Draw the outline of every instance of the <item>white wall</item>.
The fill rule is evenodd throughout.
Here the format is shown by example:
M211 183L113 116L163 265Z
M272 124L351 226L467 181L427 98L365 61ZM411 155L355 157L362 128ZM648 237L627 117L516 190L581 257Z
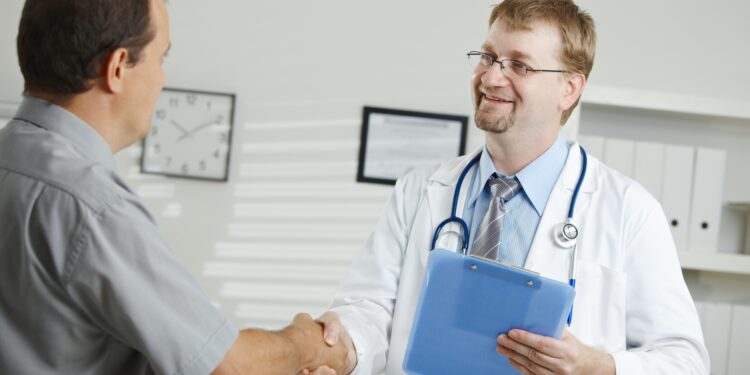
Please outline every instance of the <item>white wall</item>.
M750 10L750 3L739 0L724 0L711 2L695 0L680 1L674 0L660 1L634 0L623 2L584 0L578 3L590 12L596 21L599 38L599 44L594 72L591 82L603 85L679 93L683 94L748 100L750 93L742 83L750 82L750 71L746 68L750 62L750 51L747 47L746 36L750 34L750 24L746 21Z
M170 2L173 47L165 65L168 86L237 93L238 107L230 183L222 184L144 177L136 173L137 146L119 155L120 169L145 198L179 256L201 280L208 293L237 323L276 327L298 310L321 311L350 259L371 229L389 192L388 187L354 184L361 107L365 104L451 113L470 113L468 71L463 53L482 44L492 1L363 1L341 0L288 2L224 0L211 1L181 0ZM750 82L750 50L744 47L750 27L742 17L750 13L750 3L736 0L710 3L688 0L610 2L589 0L579 2L591 12L598 26L599 50L590 83L661 91L749 100L750 94L741 83ZM19 102L22 85L15 54L15 39L22 0L4 0L0 8L0 100ZM316 204L328 207L320 219ZM482 142L474 132L469 144ZM715 69L706 66L715 61Z
M332 0L316 2L289 2L218 0L209 4L196 0L182 0L170 2L174 48L167 63L168 84L233 90L243 95L247 104L280 103L286 106L304 102L356 102L377 100L428 108L462 109L467 88L464 77L462 53L481 44L491 1L371 1ZM596 22L599 39L597 60L591 82L597 84L743 99L750 97L740 82L750 82L750 50L745 47L745 36L750 35L750 26L745 19L750 12L750 3L738 0L725 0L717 2L668 0L662 1L633 0L626 2L580 0L579 4L590 11ZM0 6L0 67L0 100L18 100L22 83L14 52L18 18L22 5L22 0L4 0ZM344 111L339 103L318 111L322 114ZM706 69L705 60L716 62L716 69Z

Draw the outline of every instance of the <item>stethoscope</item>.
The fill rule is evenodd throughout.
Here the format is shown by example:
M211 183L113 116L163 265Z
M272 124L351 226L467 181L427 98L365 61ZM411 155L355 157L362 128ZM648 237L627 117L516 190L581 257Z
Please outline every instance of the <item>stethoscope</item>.
M580 233L578 229L572 222L578 195L586 174L587 168L587 155L584 149L579 145L582 161L581 171L571 199L567 217L565 221L555 226L552 233L554 241L561 249L572 249L569 273L569 285L575 289L576 279L576 251L575 253L577 239ZM481 156L481 151L465 167L462 171L457 182L454 193L450 216L439 224L435 231L432 242L431 249L434 249L443 227L450 223L457 223L461 229L460 234L462 239L461 254L467 255L469 244L469 240L468 235L469 231L467 223L461 218L456 215L459 196L463 182L466 176L472 168L479 160ZM567 322L570 326L572 318L572 307Z

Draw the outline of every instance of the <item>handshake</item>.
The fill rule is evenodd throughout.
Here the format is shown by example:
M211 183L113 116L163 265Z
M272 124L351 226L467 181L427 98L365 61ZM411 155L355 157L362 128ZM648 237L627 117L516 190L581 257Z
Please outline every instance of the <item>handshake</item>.
M289 337L298 348L301 360L299 375L340 375L349 374L354 368L356 364L356 352L351 339L341 324L337 314L329 311L320 316L317 320L313 320L308 314L303 313L296 315L292 323L279 334Z
M302 375L337 375L348 374L354 369L357 360L355 348L351 339L344 329L336 313L328 312L315 321L307 314L297 314L290 325L280 331L273 332L257 329L245 329L240 331L239 336L211 375L257 374Z

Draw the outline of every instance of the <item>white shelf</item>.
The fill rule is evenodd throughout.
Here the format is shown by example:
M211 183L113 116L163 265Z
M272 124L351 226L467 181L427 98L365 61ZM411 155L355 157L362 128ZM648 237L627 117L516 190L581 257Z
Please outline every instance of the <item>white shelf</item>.
M675 93L657 92L646 90L629 89L617 87L611 87L592 85L587 85L581 99L582 103L666 111L679 113L745 119L750 119L750 108L745 101L723 98L688 95Z
M679 260L683 269L703 271L708 271L726 273L730 273L746 275L750 275L750 255L695 251L678 251Z

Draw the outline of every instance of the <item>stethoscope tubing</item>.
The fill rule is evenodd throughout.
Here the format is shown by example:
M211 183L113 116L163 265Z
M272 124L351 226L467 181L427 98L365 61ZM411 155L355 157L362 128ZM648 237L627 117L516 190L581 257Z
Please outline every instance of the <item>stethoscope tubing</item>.
M469 231L466 221L456 215L459 196L463 182L466 176L471 169L479 160L482 154L480 153L470 160L460 175L455 188L453 196L453 202L451 208L451 216L439 224L434 233L431 249L434 249L440 234L444 226L452 222L458 223L461 227L461 232L462 244L461 251L463 255L467 255L469 239L467 235Z

